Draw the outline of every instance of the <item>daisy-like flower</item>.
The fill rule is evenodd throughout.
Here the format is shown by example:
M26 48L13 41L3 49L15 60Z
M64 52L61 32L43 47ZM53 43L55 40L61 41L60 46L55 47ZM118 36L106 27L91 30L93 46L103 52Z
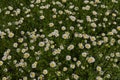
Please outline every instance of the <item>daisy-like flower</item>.
M75 80L78 80L79 78L80 77L76 74L74 74L72 75Z
M56 65L55 61L51 61L50 63L50 67L52 67L52 68L56 67Z
M42 14L40 17L41 21L42 20L45 18Z
M67 61L71 60L71 56L69 55L67 55L66 58Z
M117 26L117 30L120 31L120 26Z
M49 23L49 27L53 27L54 25L54 23Z
M76 64L78 67L81 65L81 61L77 61Z
M43 70L43 74L45 75L48 74L48 70L44 69L46 70Z
M120 52L117 52L115 53L116 57L120 57Z
M37 62L36 61L32 64L32 68L36 68L37 66Z
M78 46L80 49L84 49L84 45L81 43L79 43Z
M29 53L24 53L24 56L23 57L27 59L30 55Z
M18 44L19 43L14 43L13 46L15 48L17 48Z
M94 63L95 62L95 58L93 57L87 57L88 64L89 63Z
M35 77L35 72L30 72L30 77L33 78Z
M85 57L89 54L87 52L83 52L82 55L84 57Z
M96 69L97 71L101 71L102 70L100 66L97 66Z
M74 48L74 44L73 46L72 44L68 46L67 49L68 50L73 50Z
M62 0L63 3L66 3L68 1L66 0Z
M85 44L85 47L88 49L92 48L91 47L91 45L89 44Z
M70 64L70 68L74 69L75 68L75 64Z
M13 32L9 32L8 35L9 38L13 38L14 37L14 33Z
M97 27L96 23L91 23L91 27L95 28L96 27Z
M76 17L74 16L69 16L69 17L71 21L75 21L76 19Z
M69 69L67 67L63 67L63 71L67 71Z
M39 45L41 47L42 47L46 44L43 42L39 42L38 46Z
M20 43L22 43L24 39L23 38L19 38L18 41Z
M0 66L4 65L3 64L3 61L0 61Z
M102 80L104 79L100 76L98 76L97 75L96 80Z
M62 35L62 38L65 39L69 39L70 35L69 37L69 33L66 33Z
M7 77L2 77L2 80L7 80Z
M99 3L101 1L99 0L95 0L95 3Z
M24 78L23 76L23 80L27 80L29 79L25 76Z

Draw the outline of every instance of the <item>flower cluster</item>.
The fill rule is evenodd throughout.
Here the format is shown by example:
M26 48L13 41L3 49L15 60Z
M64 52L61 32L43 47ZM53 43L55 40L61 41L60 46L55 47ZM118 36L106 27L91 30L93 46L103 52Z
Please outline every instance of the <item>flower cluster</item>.
M21 0L11 0L11 2L6 2L8 1L1 0L0 13L0 71L0 80L119 80L120 78L120 26L119 22L120 18L119 6L120 2L119 0L27 0L29 1Z

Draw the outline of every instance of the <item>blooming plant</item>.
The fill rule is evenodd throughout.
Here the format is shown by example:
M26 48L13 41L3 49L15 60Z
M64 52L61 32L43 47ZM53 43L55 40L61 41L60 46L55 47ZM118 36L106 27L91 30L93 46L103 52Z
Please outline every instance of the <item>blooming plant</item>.
M0 0L0 80L120 80L120 0Z

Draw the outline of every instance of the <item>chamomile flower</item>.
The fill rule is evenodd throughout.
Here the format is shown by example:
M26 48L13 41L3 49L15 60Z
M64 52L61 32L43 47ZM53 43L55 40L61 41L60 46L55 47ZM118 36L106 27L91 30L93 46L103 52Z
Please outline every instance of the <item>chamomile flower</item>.
M49 65L51 65L49 66L53 68L56 67L56 63L53 61L51 61Z
M95 58L93 57L88 57L87 59L88 63L94 63L95 62Z
M46 70L43 70L43 74L45 75L48 74L48 70L44 69Z
M13 32L9 32L8 35L9 38L13 38L14 37L14 33Z
M38 46L39 45L41 47L42 47L46 44L43 42L39 42Z
M3 61L0 61L0 66L4 65L3 64Z
M33 78L35 77L35 72L30 72L30 77Z

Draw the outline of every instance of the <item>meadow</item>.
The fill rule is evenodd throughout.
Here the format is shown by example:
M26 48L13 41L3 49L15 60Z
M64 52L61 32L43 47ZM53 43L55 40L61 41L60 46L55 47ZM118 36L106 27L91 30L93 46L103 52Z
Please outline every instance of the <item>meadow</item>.
M0 0L0 80L120 80L120 0Z

